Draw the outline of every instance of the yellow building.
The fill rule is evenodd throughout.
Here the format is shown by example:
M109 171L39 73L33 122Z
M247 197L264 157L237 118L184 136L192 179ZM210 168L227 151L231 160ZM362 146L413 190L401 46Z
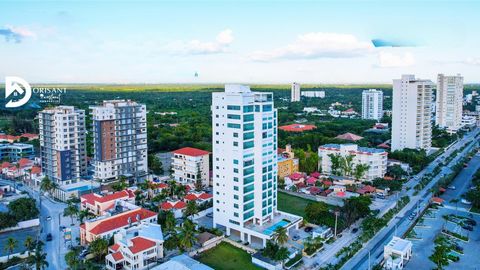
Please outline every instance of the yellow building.
M298 172L299 168L299 160L296 158L294 158L294 154L291 148L291 145L286 145L286 149L278 149L278 165L277 163L278 171L278 179L282 179L286 176L293 174L294 172Z

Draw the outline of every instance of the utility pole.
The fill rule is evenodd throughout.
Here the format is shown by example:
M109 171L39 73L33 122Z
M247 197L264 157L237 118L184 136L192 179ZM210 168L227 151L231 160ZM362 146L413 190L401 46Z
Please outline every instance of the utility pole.
M371 270L371 252L369 249L368 256L368 270Z
M337 227L338 215L338 211L335 211L335 230L334 235L336 239L337 236Z

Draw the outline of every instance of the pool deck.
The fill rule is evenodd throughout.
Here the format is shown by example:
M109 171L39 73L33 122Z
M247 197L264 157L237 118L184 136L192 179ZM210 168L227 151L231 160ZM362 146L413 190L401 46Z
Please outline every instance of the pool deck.
M279 211L276 211L278 212L274 215L272 220L268 222L263 224L264 225L250 224L246 225L245 228L262 234L266 236L270 236L273 234L267 234L265 231L283 220L287 220L290 222L284 226L282 227L286 227L288 231L288 229L300 223L303 218L299 216L294 215Z

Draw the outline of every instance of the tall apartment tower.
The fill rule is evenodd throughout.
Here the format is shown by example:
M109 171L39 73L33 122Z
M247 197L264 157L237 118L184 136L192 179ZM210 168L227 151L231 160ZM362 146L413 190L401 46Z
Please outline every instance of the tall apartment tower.
M277 111L274 106L272 93L258 92L252 92L248 86L238 85L225 85L225 92L212 93L213 155L213 177L214 207L213 223L215 227L220 225L226 227L228 236L233 231L240 232L242 240L251 242L251 235L264 239L263 245L270 235L264 234L253 228L257 226L266 226L265 224L272 221L277 211Z
M438 126L446 129L451 132L456 132L461 127L463 108L463 77L459 74L455 76L446 76L442 74L438 74L437 79L436 104L436 110L435 121Z
M362 91L362 119L373 119L379 121L383 118L383 92L375 89L370 89Z
M101 106L90 106L93 121L94 163L94 178L102 182L108 182L118 180L121 176L125 176L130 180L134 180L144 179L148 173L147 164L147 136L146 113L146 106L130 100L105 100Z
M291 102L299 102L301 97L301 87L299 83L295 82L293 82L291 86Z
M432 125L432 91L434 84L429 80L425 80L415 79L415 75L402 75L401 79L397 79L393 80L392 123L392 150L400 150L405 148L418 149L424 149L428 151L431 147Z
M60 184L69 184L77 181L82 177L87 175L87 168L85 124L85 111L76 109L72 106L60 106L43 110L39 112L39 128L42 171L50 180Z

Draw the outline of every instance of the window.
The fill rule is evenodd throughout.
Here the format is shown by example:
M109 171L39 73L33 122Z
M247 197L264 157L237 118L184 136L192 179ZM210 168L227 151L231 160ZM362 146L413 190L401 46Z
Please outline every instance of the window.
M228 128L232 128L239 129L241 128L241 125L240 124L228 123L227 126Z
M240 106L234 105L227 105L227 110L240 110Z
M247 122L254 121L254 115L252 114L247 114L249 115L244 115L244 122Z
M233 169L234 173L238 173L238 169L236 168Z
M234 190L237 191L239 190L238 186L234 186Z
M245 106L243 107L243 111L244 113L253 112L254 110L254 106L252 105L247 105L249 106Z
M253 139L254 137L254 132L248 132L243 134L243 139L246 140Z
M233 180L236 182L238 182L238 177L234 177Z
M238 138L238 133L233 133L233 137Z
M229 119L233 119L240 120L241 118L241 116L240 115L228 114L227 115L228 120Z
M250 142L244 142L243 144L243 148L246 149L253 148L254 146L254 142L252 141L248 141Z
M238 165L239 163L240 162L236 159L234 159L233 161L233 165L234 164Z
M254 129L254 124L252 123L248 123L250 124L245 124L243 130L246 131L250 131Z
M272 111L272 105L263 105L263 109L262 107L263 112L268 112Z
M233 146L237 147L238 146L238 142L233 142Z

